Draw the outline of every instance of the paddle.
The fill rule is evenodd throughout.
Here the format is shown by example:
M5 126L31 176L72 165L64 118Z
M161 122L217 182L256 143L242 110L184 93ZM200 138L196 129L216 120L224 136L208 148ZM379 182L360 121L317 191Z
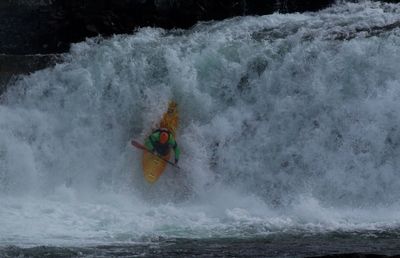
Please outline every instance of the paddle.
M180 169L181 168L172 162L163 158L163 157L155 153L154 153L146 148L145 146L134 140L131 140L131 144L135 147L141 149L150 153L153 155L157 156L157 157L166 162L172 166L176 167L176 168Z

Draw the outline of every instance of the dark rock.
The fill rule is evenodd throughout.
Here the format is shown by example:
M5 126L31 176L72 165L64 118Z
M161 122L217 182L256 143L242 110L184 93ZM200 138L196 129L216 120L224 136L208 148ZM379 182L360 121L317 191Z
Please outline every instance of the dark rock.
M8 55L0 54L0 96L4 91L7 84L14 79L16 79L15 75L16 76L20 74L28 74L37 70L43 69L51 65L54 65L61 58L57 55Z
M219 1L211 0L121 0L117 1L101 0L12 0L0 0L0 53L15 54L39 54L59 53L68 51L70 43L83 41L87 37L91 37L99 35L108 36L113 34L132 33L137 27L150 26L155 26L168 29L173 28L189 28L199 21L218 20L241 15L260 15L269 14L277 11L286 12L316 11L326 7L335 2L334 0L308 0L304 1L292 0L271 0L267 1L251 0L223 0Z

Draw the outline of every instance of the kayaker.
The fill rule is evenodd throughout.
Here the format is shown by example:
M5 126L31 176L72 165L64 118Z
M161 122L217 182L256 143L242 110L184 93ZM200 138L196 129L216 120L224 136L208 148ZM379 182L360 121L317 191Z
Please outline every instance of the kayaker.
M145 140L145 145L147 149L161 156L165 156L169 154L171 147L174 151L175 157L175 165L177 164L179 160L180 150L173 136L167 129L163 128L160 128L154 131L153 131L151 135Z

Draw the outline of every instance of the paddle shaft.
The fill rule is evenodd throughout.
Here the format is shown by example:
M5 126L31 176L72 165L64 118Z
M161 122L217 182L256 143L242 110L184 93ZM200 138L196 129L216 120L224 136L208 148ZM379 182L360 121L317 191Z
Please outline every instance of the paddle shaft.
M135 147L141 149L150 153L153 155L157 156L157 157L166 162L172 166L173 166L179 169L180 167L177 166L177 165L170 161L165 159L161 156L147 149L145 146L134 140L131 140L131 144Z

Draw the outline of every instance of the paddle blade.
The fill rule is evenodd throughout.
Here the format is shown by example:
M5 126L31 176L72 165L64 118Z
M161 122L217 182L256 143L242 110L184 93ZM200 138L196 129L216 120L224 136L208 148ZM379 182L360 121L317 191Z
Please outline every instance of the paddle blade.
M131 144L135 147L143 150L147 150L145 146L138 142L134 140L131 140Z

